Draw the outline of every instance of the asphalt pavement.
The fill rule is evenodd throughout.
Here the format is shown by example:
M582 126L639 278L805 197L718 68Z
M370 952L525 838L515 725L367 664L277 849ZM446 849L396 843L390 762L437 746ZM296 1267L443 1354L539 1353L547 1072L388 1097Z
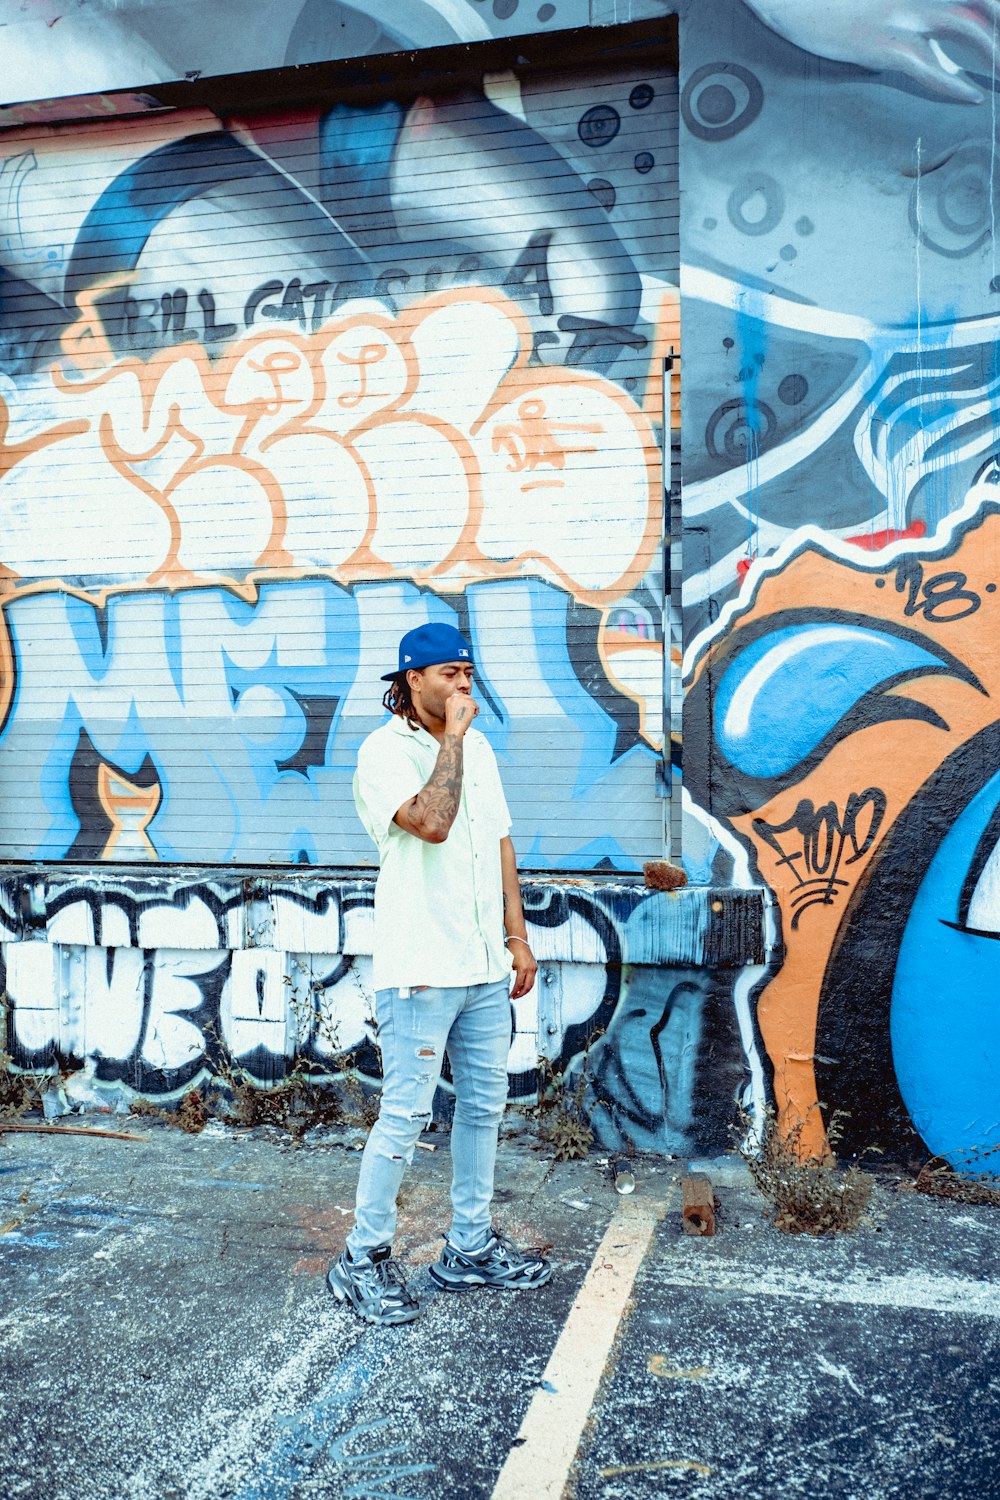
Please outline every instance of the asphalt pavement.
M82 1128L121 1128L141 1139L0 1131L0 1500L305 1500L309 1496L410 1500L645 1500L666 1495L698 1500L1000 1498L1000 1211L917 1195L906 1172L879 1174L869 1222L847 1235L789 1236L774 1228L737 1157L718 1169L718 1233L707 1239L682 1233L679 1182L687 1163L640 1157L630 1162L636 1192L620 1197L603 1156L562 1164L525 1129L501 1143L496 1217L523 1244L550 1244L556 1273L548 1286L528 1292L436 1293L427 1274L447 1222L448 1134L427 1137L404 1187L396 1251L414 1274L425 1312L417 1324L382 1331L364 1326L326 1294L324 1273L348 1231L361 1136L318 1132L301 1145L276 1129L238 1130L214 1122L198 1136L155 1121L72 1117Z

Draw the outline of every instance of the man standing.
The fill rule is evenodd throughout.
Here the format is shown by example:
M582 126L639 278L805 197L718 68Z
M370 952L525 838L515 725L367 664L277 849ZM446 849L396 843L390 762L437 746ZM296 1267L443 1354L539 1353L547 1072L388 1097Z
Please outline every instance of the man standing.
M509 816L492 748L472 723L479 710L471 695L474 670L471 649L454 627L430 623L404 634L383 702L393 716L361 745L353 790L359 815L379 851L380 869L375 896L374 973L377 1030L383 1073L380 1113L362 1155L353 1230L327 1278L331 1293L371 1324L396 1324L415 1319L420 1308L392 1254L398 1190L418 1137L429 1121L446 1050L454 1084L452 1221L441 1256L429 1272L439 1288L460 1292L480 1285L516 1289L540 1286L551 1278L551 1264L493 1232L490 1213L499 1127L507 1097L507 1063L511 1034L510 1001L530 992L538 969L527 941Z

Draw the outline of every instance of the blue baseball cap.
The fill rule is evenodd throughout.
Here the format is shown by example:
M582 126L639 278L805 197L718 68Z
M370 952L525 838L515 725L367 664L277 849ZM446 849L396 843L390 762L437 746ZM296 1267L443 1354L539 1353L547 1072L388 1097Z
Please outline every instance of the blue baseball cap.
M409 670L419 670L432 665L455 661L473 661L472 652L466 640L458 630L447 624L429 623L407 632L399 642L399 663L397 669L382 676L381 680L388 682Z

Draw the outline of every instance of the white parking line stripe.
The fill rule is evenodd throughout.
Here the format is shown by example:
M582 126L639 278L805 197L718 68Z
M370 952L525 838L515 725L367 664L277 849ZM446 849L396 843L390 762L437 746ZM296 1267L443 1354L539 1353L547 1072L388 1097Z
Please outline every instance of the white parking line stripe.
M741 1294L756 1297L776 1297L837 1304L883 1306L893 1309L934 1312L951 1315L1000 1318L1000 1287L991 1282L950 1277L916 1267L899 1274L874 1275L859 1270L838 1281L821 1271L800 1272L790 1269L760 1266L749 1268L706 1257L699 1262L692 1258L686 1266L675 1259L658 1274L658 1285Z
M634 1284L635 1278L666 1205L638 1196L622 1199L598 1248L520 1428L511 1451L499 1475L491 1500L560 1500Z

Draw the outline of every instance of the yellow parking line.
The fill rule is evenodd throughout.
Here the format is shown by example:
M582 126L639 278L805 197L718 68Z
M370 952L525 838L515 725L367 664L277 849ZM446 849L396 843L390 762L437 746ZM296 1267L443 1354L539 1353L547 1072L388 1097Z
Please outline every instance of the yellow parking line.
M561 1500L566 1484L638 1272L665 1206L636 1195L622 1199L596 1252L520 1428L511 1451L499 1475L491 1500Z

